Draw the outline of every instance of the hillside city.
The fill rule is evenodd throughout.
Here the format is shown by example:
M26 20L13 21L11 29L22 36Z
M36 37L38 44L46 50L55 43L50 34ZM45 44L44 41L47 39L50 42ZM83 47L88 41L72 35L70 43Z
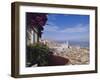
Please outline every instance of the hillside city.
M76 65L85 64L89 64L89 48L82 48L79 46L70 46L68 42L68 41L64 43L59 43L55 41L49 40L41 40L42 43L48 45L46 46L50 46L49 47L52 51L54 54L52 55L58 56L65 57L63 58L69 59L69 63L66 65L70 64L68 65Z

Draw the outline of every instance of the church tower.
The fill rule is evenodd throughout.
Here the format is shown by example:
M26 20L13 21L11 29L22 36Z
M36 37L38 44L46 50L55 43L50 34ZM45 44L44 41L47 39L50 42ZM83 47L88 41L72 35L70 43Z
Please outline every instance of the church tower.
M67 48L69 48L69 42L68 41L66 42Z

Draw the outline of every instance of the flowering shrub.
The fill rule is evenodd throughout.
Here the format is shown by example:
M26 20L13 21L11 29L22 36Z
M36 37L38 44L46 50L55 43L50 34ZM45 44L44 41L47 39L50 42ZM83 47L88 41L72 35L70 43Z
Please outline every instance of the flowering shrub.
M41 37L43 29L45 29L42 27L46 24L47 20L47 14L45 13L27 13L26 16L26 20L27 28L33 29L36 28L38 32L38 36Z
M47 14L45 13L27 13L27 25L34 25L30 27L32 28L35 27L42 27L46 24L47 18Z

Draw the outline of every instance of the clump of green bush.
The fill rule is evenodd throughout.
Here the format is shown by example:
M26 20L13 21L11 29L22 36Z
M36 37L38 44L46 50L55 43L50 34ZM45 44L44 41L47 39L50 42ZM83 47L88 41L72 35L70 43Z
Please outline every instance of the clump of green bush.
M26 47L26 57L27 55L26 59L26 63L31 63L26 65L28 66L29 67L30 67L35 64L37 64L39 66L47 66L48 64L48 57L50 50L48 46L40 43L35 43L37 44L31 45Z

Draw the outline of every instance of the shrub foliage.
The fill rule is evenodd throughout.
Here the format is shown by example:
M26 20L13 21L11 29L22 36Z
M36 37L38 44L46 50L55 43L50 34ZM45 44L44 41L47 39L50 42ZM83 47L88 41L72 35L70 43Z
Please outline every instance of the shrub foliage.
M26 54L27 58L26 56L26 62L29 63L31 64L26 66L31 66L35 64L38 64L38 66L47 66L48 64L48 59L49 51L50 51L48 46L38 43L36 43L36 44L28 46L27 45L27 49L25 50L27 50Z

